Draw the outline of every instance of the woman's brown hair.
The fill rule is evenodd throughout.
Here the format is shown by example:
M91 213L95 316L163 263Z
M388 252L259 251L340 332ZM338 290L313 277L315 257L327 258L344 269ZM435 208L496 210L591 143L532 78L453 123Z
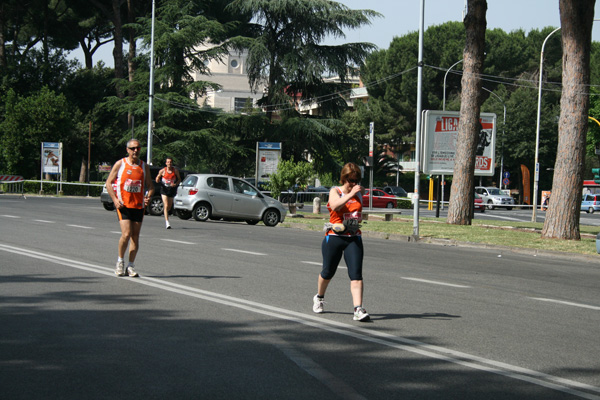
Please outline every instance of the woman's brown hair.
M343 166L341 173L340 180L340 184L344 184L347 181L351 179L358 181L360 181L362 176L361 171L358 165L354 163L350 162Z

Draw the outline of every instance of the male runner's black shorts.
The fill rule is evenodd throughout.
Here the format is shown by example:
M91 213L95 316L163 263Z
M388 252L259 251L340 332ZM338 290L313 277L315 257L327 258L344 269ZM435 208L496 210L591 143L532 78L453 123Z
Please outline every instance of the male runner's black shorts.
M177 192L177 187L176 187L161 185L160 191L162 196L163 195L170 197L175 197Z
M124 220L130 220L134 222L142 222L143 220L144 213L144 209L138 209L122 207L121 209L117 208L117 213L119 221Z

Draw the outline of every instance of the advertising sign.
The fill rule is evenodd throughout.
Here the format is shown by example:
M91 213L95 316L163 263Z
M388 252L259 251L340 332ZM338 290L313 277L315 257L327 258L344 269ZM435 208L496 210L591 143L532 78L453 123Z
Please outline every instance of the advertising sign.
M62 156L62 144L53 142L42 142L42 174L60 174L61 170Z
M444 111L426 110L423 114L423 172L432 175L453 175L460 113L453 111ZM480 126L476 152L475 176L494 176L496 127L496 115L492 113L481 113L480 118Z
M269 175L277 172L277 169L281 155L281 143L273 142L257 142L256 180L258 185L259 181L269 181Z

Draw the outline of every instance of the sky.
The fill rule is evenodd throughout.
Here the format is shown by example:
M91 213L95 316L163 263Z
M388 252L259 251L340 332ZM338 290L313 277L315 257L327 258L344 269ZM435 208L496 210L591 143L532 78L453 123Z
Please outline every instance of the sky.
M348 31L346 37L340 42L369 42L375 44L381 49L387 49L394 36L400 36L419 30L421 0L337 0L352 9L363 9L367 8L382 13L383 17L374 19L371 25L356 30ZM522 29L527 33L533 29L541 29L548 26L559 27L560 23L558 0L488 0L488 8L486 16L488 29L499 28L507 32ZM450 21L462 21L466 0L424 0L424 20L425 28L432 25L437 25ZM101 59L109 66L113 67L112 50L112 45L104 45L94 56L94 64ZM591 40L600 41L600 21L595 21ZM80 50L71 53L71 57L79 59L82 64L85 64ZM600 20L600 12L596 7L596 13ZM336 44L341 40L330 42Z

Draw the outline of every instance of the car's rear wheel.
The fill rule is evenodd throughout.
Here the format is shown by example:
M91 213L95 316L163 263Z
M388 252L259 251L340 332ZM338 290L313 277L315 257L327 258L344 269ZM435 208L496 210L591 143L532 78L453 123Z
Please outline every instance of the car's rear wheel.
M161 198L157 197L155 197L151 199L148 207L148 211L151 215L156 216L163 215L164 211L164 205Z
M589 213L593 214L594 212L594 208L592 207L591 206L588 210L588 214Z
M508 207L506 208L508 211L512 210L512 207Z
M192 216L192 212L185 210L177 209L176 208L175 213L180 219L187 220L191 218Z
M270 209L266 210L263 216L263 221L266 226L274 227L275 226L279 223L280 219L280 215L278 211L274 209Z
M258 220L246 220L246 223L250 225L255 225L260 221Z
M192 214L195 220L203 222L207 221L210 218L211 214L211 206L205 203L198 203L194 208Z
M487 208L490 210L494 210L493 202L492 200L488 200L487 204Z
M386 205L386 208L394 208L394 204L392 202L388 202Z
M115 207L113 203L111 203L105 202L107 203L102 203L104 208L109 211L114 211L115 209Z

